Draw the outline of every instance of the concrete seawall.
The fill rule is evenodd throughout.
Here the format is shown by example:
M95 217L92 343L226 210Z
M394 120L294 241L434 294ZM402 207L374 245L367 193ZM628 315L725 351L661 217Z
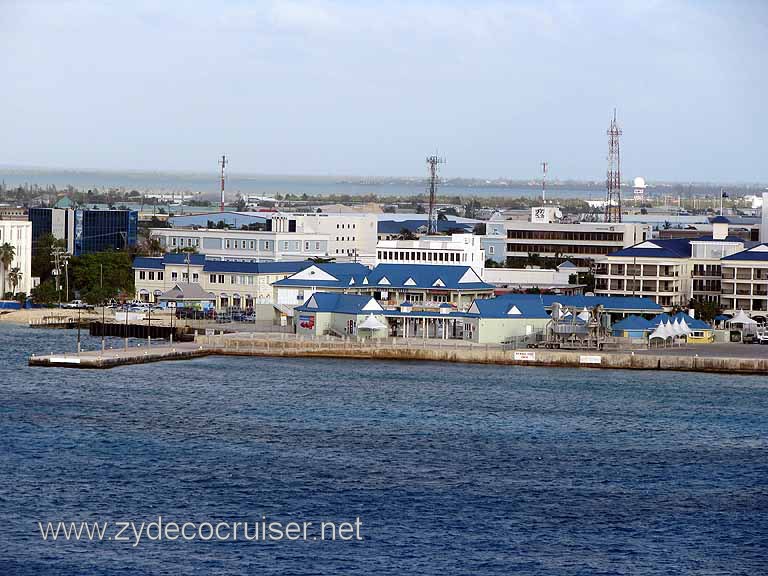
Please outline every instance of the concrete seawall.
M148 363L169 360L182 360L214 355L357 359L400 360L512 365L521 366L688 371L735 374L768 374L768 358L707 356L645 353L549 350L506 350L490 346L416 346L388 343L369 343L258 338L243 338L209 339L201 337L199 342L152 348L133 348L122 350L41 356L31 356L29 366L37 366L105 369L123 365Z

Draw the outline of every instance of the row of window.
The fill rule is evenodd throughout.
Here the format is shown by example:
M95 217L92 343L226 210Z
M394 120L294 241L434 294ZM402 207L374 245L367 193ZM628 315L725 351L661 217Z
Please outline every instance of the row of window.
M512 239L535 240L554 240L577 241L596 241L619 242L623 242L623 233L619 232L595 232L546 230L507 230L507 238Z
M171 246L176 247L200 247L200 238L171 237Z
M337 242L342 241L346 242L349 241L353 241L353 243L356 239L354 236L350 237L341 237L337 236L336 239Z
M545 253L560 254L585 254L604 255L616 250L617 248L613 246L575 245L541 244L521 244L507 243L507 252L518 253L522 252L530 254L541 254Z
M377 256L379 261L392 261L415 262L425 261L428 262L467 262L467 257L466 253L447 252L420 252L398 251L389 251L379 250Z
M351 224L338 224L336 225L337 229L355 229L356 227L357 226L353 223Z
M140 270L139 273L139 280L146 280L147 278L150 280L164 280L164 271L148 271Z

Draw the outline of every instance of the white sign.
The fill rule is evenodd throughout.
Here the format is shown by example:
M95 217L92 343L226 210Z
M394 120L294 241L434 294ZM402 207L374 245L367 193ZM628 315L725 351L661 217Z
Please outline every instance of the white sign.
M580 358L580 363L583 364L601 364L601 356L591 356L581 355Z
M535 352L531 351L514 351L514 360L519 361L535 361Z
M65 363L78 364L81 362L80 358L72 357L50 357L49 360L50 363Z
M174 301L168 301L167 303L167 307L170 308L176 308L176 302Z
M207 336L211 336L215 335L215 329L210 328L206 328L205 331L205 335Z

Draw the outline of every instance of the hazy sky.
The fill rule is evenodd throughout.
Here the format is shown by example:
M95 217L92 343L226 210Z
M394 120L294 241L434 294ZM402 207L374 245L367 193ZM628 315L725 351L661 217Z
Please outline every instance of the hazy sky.
M444 176L536 178L541 160L549 160L552 177L602 179L605 173L606 131L614 106L622 128L623 173L655 180L768 181L768 1L489 1L364 0L356 1L136 1L0 0L0 164L102 169L215 170L218 156L228 154L232 172L287 174L422 175L425 156L437 150L447 158Z

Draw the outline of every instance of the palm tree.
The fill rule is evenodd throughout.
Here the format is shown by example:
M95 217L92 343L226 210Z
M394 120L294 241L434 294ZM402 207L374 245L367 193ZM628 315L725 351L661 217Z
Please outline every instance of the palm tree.
M11 286L11 292L15 294L16 292L16 287L20 284L23 274L19 267L15 267L10 270L8 275Z
M5 293L5 282L6 272L15 258L15 248L8 243L0 244L0 265L3 267L0 271L0 276L2 279L2 291L0 291L0 299L4 297Z

